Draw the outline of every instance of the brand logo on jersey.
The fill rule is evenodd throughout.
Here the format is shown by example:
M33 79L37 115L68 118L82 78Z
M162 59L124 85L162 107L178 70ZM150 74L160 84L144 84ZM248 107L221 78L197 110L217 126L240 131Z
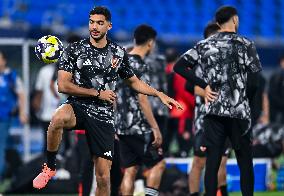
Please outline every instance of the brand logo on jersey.
M86 59L83 63L83 65L92 65L92 63L90 59Z
M111 67L113 68L116 68L119 60L118 58L112 58L111 65L112 63Z
M109 152L105 152L104 155L110 157L112 157L111 151L107 151Z

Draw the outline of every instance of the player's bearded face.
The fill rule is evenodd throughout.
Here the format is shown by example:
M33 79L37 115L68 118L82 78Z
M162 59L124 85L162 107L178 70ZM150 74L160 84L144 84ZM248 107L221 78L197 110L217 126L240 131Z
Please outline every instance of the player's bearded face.
M90 15L89 22L89 29L90 35L94 40L98 41L105 37L105 36L107 33L107 31L111 29L111 22L107 21L104 15L100 15L94 14L96 15Z

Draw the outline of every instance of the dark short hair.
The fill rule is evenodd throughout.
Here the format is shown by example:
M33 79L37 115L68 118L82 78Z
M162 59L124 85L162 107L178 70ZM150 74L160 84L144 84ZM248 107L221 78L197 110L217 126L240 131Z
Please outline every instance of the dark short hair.
M215 15L215 19L217 23L221 25L222 24L226 23L227 22L234 16L238 14L236 8L231 6L224 6L220 7L216 12Z
M142 24L144 25L140 25L135 29L134 34L135 43L138 45L142 45L144 44L151 39L155 39L157 35L157 33L155 29L148 25Z
M94 14L100 15L104 15L107 21L111 21L111 14L108 8L103 6L96 6L98 7L94 7L89 13L89 17L91 15L96 15Z
M210 36L214 34L219 30L220 30L220 28L218 24L211 22L209 23L208 23L204 30L203 34L204 38L208 38Z

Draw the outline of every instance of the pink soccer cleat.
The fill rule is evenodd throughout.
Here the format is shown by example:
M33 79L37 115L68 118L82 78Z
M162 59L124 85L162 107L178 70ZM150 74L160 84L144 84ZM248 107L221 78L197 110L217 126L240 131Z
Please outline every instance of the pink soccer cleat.
M44 188L47 184L50 179L54 176L55 176L56 172L56 170L54 170L54 171L47 167L47 164L44 163L42 171L33 181L33 187L39 189Z

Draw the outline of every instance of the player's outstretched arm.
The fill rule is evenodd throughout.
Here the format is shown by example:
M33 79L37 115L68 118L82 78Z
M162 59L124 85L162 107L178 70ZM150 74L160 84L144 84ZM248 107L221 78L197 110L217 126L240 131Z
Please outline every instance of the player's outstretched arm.
M147 95L159 97L162 103L163 103L168 107L171 109L172 109L172 105L173 105L179 109L183 109L181 105L178 102L164 94L164 93L158 91L137 78L136 76L133 76L125 80L125 81L128 85L139 93L141 93Z

